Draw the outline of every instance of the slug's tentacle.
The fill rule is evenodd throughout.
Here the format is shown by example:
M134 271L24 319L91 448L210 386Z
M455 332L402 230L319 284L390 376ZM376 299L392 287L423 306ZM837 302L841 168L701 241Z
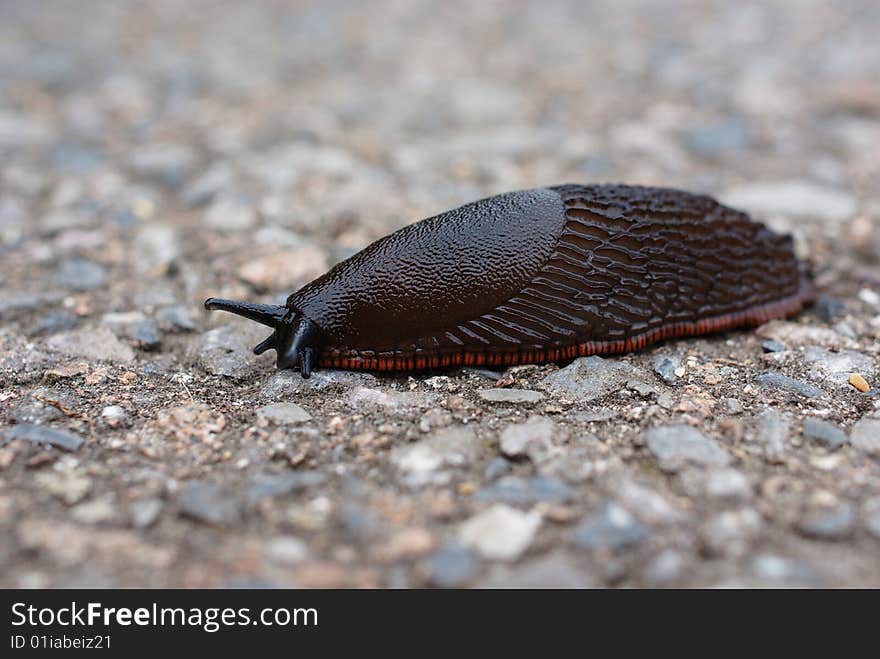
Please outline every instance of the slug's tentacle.
M275 329L281 325L288 310L286 306L276 305L270 305L216 298L208 298L203 305L209 310L220 310L230 312L249 319Z
M253 348L254 354L259 355L270 349L275 349L277 340L276 332L273 332L268 338L263 341Z

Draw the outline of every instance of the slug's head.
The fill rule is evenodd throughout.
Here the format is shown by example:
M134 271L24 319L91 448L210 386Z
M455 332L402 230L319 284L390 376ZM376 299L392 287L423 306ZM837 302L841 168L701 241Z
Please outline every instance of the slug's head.
M317 326L304 317L281 305L268 305L214 298L210 298L205 301L205 309L227 311L247 318L272 328L273 332L268 338L254 347L254 353L258 355L270 349L276 350L278 369L299 368L303 377L308 379L315 364L317 353L316 341L318 333Z

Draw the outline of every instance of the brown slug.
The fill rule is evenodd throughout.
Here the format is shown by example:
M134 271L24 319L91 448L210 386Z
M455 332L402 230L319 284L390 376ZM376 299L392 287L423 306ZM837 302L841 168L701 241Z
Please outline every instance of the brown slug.
M507 193L477 201L403 228L379 240L289 296L284 307L209 298L204 307L229 311L274 328L272 335L253 349L256 354L275 348L278 368L299 367L304 378L316 367L389 371L408 371L464 365L502 366L563 360L581 356L632 351L661 340L756 325L795 314L814 299L805 268L794 256L791 236L777 234L747 216L708 197L670 189L622 185L565 185Z

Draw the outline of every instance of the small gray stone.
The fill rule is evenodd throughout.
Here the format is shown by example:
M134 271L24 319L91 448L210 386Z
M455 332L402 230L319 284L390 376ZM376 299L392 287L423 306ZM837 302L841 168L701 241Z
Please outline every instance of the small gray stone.
M201 206L209 202L225 188L229 187L232 180L232 172L228 166L221 163L210 168L190 183L182 190L180 197L184 204L191 208Z
M52 310L40 316L39 320L29 331L29 336L37 336L55 333L75 328L79 323L78 319L68 312L56 310Z
M654 360L654 370L666 384L673 385L679 379L675 372L681 366L681 362L680 358L661 355Z
M536 511L525 513L503 504L495 505L463 522L459 529L458 538L462 544L475 550L485 558L491 560L512 561L517 559L526 551L533 540L541 523L541 515Z
M256 504L263 500L302 492L322 484L327 480L323 473L315 471L297 471L283 474L258 474L252 480L246 495L247 502L252 505Z
M722 201L731 206L741 208L758 216L772 216L779 215L812 217L836 223L850 218L857 208L857 202L852 196L842 191L805 180L774 181L748 184L728 192L723 196Z
M774 339L768 339L762 343L762 348L765 353L774 353L781 352L785 350L785 345L781 341Z
M492 388L478 390L478 394L482 400L491 402L510 403L533 403L541 401L545 395L537 391L518 389Z
M420 486L432 481L440 483L449 481L446 469L474 464L480 457L481 444L472 428L458 426L446 428L436 431L426 438L414 443L395 447L391 452L391 461L399 469L407 474L407 482L412 486Z
M553 478L539 477L523 478L515 476L506 476L499 479L494 483L479 490L474 498L481 501L499 502L520 505L524 505L545 502L561 503L572 499L573 491L563 482Z
M51 445L72 452L77 451L82 446L84 439L68 431L52 429L43 426L24 423L13 426L6 434L7 441L16 440L26 440L34 443Z
M126 364L133 362L135 356L131 347L120 342L117 338L109 329L101 327L91 330L86 329L50 336L46 341L46 347L51 351L74 357L80 357L91 360L114 362Z
M509 472L511 468L510 462L502 457L497 457L490 461L484 470L483 475L487 481L492 481Z
M518 458L532 454L538 455L547 451L552 442L555 431L555 424L549 419L542 417L533 417L524 423L508 425L501 433L499 444L500 450L508 458Z
M736 415L743 413L743 407L742 403L738 400L733 398L725 398L723 402L726 409L729 414Z
M431 585L443 588L457 588L467 585L476 575L479 569L479 561L474 552L457 544L447 544L442 547L428 559L428 580Z
M11 409L10 414L11 419L20 424L42 424L63 418L63 414L58 408L43 401L29 397L19 402Z
M769 462L780 463L786 450L786 442L789 432L789 424L777 409L767 408L757 416L757 440L763 444L765 457Z
M850 440L853 446L860 450L872 455L880 455L880 418L864 417L853 426L851 431Z
M652 386L639 380L629 380L626 385L628 389L637 393L641 396L645 398L656 394L656 389Z
M847 538L852 534L857 517L855 507L850 503L844 503L830 510L817 510L807 513L801 521L798 527L801 533L814 538L826 540L835 540Z
M130 504L129 509L132 524L135 528L142 529L152 526L158 518L163 508L162 500L153 498L154 499L142 499L134 501Z
M736 501L745 501L751 498L752 492L748 477L740 471L730 468L711 470L706 476L705 487L705 492L707 496L713 499Z
M820 580L811 567L803 562L771 554L760 554L751 561L751 567L762 585L768 582L793 587L810 587L814 588L820 585Z
M850 390L849 378L852 373L859 373L866 377L872 376L874 372L873 364L870 358L863 354L852 350L842 350L834 352L818 346L807 346L804 352L804 359L811 368L810 377L818 382L829 382L841 389Z
M257 215L254 207L242 200L223 198L219 198L206 210L203 220L206 227L216 230L233 232L247 230L257 223Z
M68 259L59 265L55 278L57 283L70 289L78 291L92 290L100 287L105 283L106 277L104 268L94 262L82 259Z
M156 315L158 321L167 329L175 329L187 332L194 331L196 327L190 312L186 307L180 306L173 306L160 309Z
M575 543L579 548L591 550L600 549L615 551L621 551L638 545L650 538L650 532L647 527L640 522L627 511L613 502L607 502L597 513L581 522L576 529L574 537Z
M239 323L233 323L210 330L201 335L198 348L201 364L209 373L236 378L242 378L247 375L255 360L252 350L252 346L264 338L265 329L255 324L243 325Z
M838 300L823 294L821 294L816 304L816 308L821 318L825 321L831 323L840 315L844 312L845 308L844 304Z
M642 577L649 585L667 586L681 579L688 565L687 557L679 551L672 549L665 549L651 559L646 565L642 572Z
M234 495L226 491L218 485L202 481L191 481L185 485L178 498L181 513L198 521L220 526L233 526L241 521L241 501Z
M120 406L114 405L112 406L107 406L102 409L101 417L108 426L113 427L117 427L125 420L126 416L125 410Z
M741 508L743 509L722 512L709 518L700 529L700 536L706 549L712 556L740 557L748 554L751 544L764 527L760 514L752 508Z
M684 134L684 142L688 149L703 158L711 160L719 160L726 157L748 145L750 134L748 122L739 116L685 129Z
M822 397L823 391L814 386L773 371L762 374L756 377L755 381L764 387L776 389L780 389L801 395L810 398Z
M273 538L266 543L265 550L266 558L272 562L281 565L294 565L301 562L307 558L309 553L308 546L302 539L290 535Z
M591 356L576 359L569 365L547 376L543 381L545 386L558 394L571 396L582 401L591 401L623 388L629 379L639 379L641 372L634 366L624 361Z
M827 421L813 417L806 417L803 422L803 433L805 438L818 443L830 449L835 449L845 444L849 441L845 433L835 425Z
M658 461L661 468L668 471L678 471L688 464L707 466L725 466L730 463L731 457L725 448L715 440L706 437L695 428L681 424L653 427L646 432L645 437L648 448Z
M311 415L304 409L295 403L284 402L270 404L256 409L256 415L259 422L263 424L290 425L304 423L312 419Z
M129 165L134 172L140 175L151 179L163 185L174 187L180 186L195 162L195 155L189 147L181 144L163 143L158 143L136 147L129 156Z

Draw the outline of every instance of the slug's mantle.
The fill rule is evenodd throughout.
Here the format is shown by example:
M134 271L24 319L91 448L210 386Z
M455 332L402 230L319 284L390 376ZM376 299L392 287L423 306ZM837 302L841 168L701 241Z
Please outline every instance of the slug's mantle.
M754 325L795 314L814 298L805 268L795 257L790 236L777 234L743 214L708 197L670 189L620 185L563 185L500 194L418 222L380 239L293 294L282 307L208 298L205 307L233 312L271 327L274 333L254 349L257 354L275 348L279 368L298 367L306 378L314 367L400 371L467 365L501 366L562 360L580 356L637 350L656 341Z

